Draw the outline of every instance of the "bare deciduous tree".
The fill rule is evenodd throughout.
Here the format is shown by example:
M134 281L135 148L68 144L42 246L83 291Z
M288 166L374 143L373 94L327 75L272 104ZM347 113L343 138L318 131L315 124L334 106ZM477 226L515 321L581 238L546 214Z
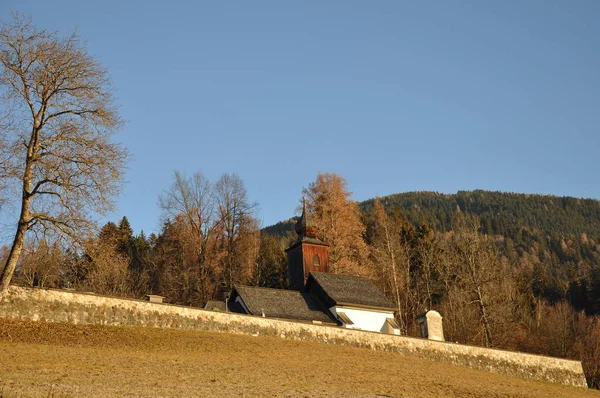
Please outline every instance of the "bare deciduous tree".
M86 50L75 33L64 38L56 34L35 28L29 19L15 15L11 22L5 23L0 31L0 105L4 111L9 110L10 129L3 134L2 155L4 181L12 186L17 193L18 221L6 266L0 277L0 295L7 289L19 258L27 231L51 229L60 235L78 237L91 226L92 215L111 209L112 198L120 189L122 172L127 156L126 150L110 139L122 123L113 101L107 72Z
M222 232L222 240L226 255L223 262L223 275L225 286L230 289L235 283L249 279L253 271L254 260L258 254L258 224L253 216L257 204L248 202L247 191L242 179L236 174L223 174L215 185L216 198L219 216L218 224Z
M30 242L24 250L19 262L17 270L18 278L22 279L22 283L29 286L50 287L55 287L58 280L61 267L64 260L64 253L57 241L50 241L42 239L38 242Z
M453 231L448 244L451 267L447 269L448 279L452 281L448 293L448 299L458 303L455 322L479 326L482 333L484 346L497 346L502 344L498 341L507 322L512 321L513 311L518 299L515 295L516 288L514 284L511 270L505 259L501 257L499 252L491 237L480 233L480 226L479 219L473 216L458 213L453 219ZM454 317L453 311L447 311L448 318ZM469 318L475 321L469 323ZM479 337L473 340L480 341Z
M410 287L410 270L408 266L410 259L407 245L401 240L400 224L390 219L379 199L375 199L371 223L369 233L371 242L370 249L376 276L385 287L385 290L389 290L396 306L398 312L397 316L402 334L407 334L408 324L407 315L408 311L406 303Z
M214 279L216 256L214 252L215 247L214 242L217 227L214 206L215 208L214 188L212 183L200 172L196 172L192 177L186 177L176 170L170 190L164 192L159 198L159 203L166 218L175 221L181 221L186 230L180 238L181 242L193 246L196 257L195 277L200 303L212 298L213 290L210 282Z
M196 172L193 176L189 178L176 171L174 174L174 180L171 186L170 190L164 192L159 198L159 203L166 217L173 219L178 216L183 216L187 224L192 228L196 235L201 235L208 239L214 224L214 189L209 180L205 178L201 172Z

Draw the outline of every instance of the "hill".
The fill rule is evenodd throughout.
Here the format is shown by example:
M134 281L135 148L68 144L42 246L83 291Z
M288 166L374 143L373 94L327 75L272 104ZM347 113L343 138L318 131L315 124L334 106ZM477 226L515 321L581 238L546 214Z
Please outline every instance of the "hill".
M185 396L246 397L263 396L286 397L312 396L329 397L443 397L447 396L494 397L600 397L597 391L513 378L395 354L351 347L260 337L166 329L37 323L0 320L0 359L3 369L0 379L0 396L5 397L49 396L56 397L87 396L93 397L130 396Z
M479 216L482 223L482 233L502 235L516 238L521 228L528 228L540 231L548 235L556 234L563 235L578 235L584 233L598 237L600 236L600 201L595 199L586 199L545 195L511 193L492 191L476 190L474 191L459 191L455 194L445 194L427 191L399 193L379 198L386 210L400 209L405 217L416 226L420 224L427 224L438 231L445 232L450 230L452 217L457 210ZM280 235L293 231L295 217L264 228L264 232L271 235ZM358 203L361 210L366 214L371 211L375 198Z
M447 231L451 229L451 217L458 210L479 216L482 224L482 232L516 238L520 229L524 227L540 231L545 234L578 235L585 233L600 237L600 201L593 199L585 199L544 195L510 193L477 190L473 191L460 191L455 194L443 194L432 192L412 192L396 194L380 198L387 209L399 207L408 220L416 224L425 223L439 231ZM374 198L360 203L361 209L367 212L373 207Z

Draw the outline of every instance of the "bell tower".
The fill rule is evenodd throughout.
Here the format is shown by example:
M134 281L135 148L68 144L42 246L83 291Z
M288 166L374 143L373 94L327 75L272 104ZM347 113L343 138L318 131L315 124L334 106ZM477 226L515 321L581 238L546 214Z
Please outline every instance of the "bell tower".
M286 250L287 256L288 280L290 290L302 290L310 271L328 272L328 245L316 237L317 229L306 210L306 204L303 198L303 207L302 214L295 225L295 230L298 235L298 239Z

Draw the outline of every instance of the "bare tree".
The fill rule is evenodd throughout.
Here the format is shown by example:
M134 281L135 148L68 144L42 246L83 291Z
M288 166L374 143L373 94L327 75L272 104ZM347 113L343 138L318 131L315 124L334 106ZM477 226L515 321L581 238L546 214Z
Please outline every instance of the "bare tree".
M463 323L466 328L469 324L479 326L483 336L483 343L487 346L501 346L504 332L508 323L512 322L513 312L519 298L515 294L516 288L510 266L500 254L496 245L491 237L480 233L480 223L477 217L458 213L453 220L453 230L448 243L450 262L449 275L445 276L451 281L448 293L448 299L461 304L456 307L456 314L461 314L454 320ZM453 318L453 311L447 311L448 318ZM472 338L479 340L476 335Z
M438 279L442 260L442 252L439 238L433 230L428 225L422 224L419 228L419 238L416 244L415 251L418 267L416 272L417 303L416 303L418 310L422 311L428 309L433 309L435 302L434 297L440 295L442 290L442 281Z
M164 192L159 198L159 203L166 217L173 219L179 215L183 216L186 221L196 234L206 237L210 235L214 222L214 190L212 185L209 180L205 178L201 172L196 172L193 176L189 178L183 175L179 171L175 171L174 176L174 180L171 186L170 190Z
M200 172L196 172L192 177L187 177L176 171L174 175L174 180L169 190L164 192L159 198L159 202L165 217L174 221L181 221L186 230L186 238L181 241L193 246L197 260L196 274L194 280L198 280L196 289L201 302L211 298L213 293L210 283L214 278L216 257L214 253L214 243L217 226L217 219L215 215L214 185Z
M258 225L254 217L254 212L257 204L248 202L246 189L242 179L236 174L225 174L220 177L215 186L219 220L218 224L222 232L222 241L226 254L223 261L224 283L227 288L231 288L233 284L250 278L255 259L258 254Z
M64 253L61 248L59 242L45 239L39 241L27 242L20 259L18 267L16 272L23 283L29 286L50 287L54 287L58 280L61 267L64 260Z
M5 23L0 31L0 105L9 110L10 130L5 133L2 153L4 178L18 191L18 221L6 266L0 277L0 296L8 287L22 250L27 230L51 230L63 236L77 237L92 226L91 220L96 213L102 213L113 206L112 197L120 190L122 173L127 157L126 150L110 139L122 123L113 101L107 72L98 61L88 54L76 33L64 38L56 34L35 28L28 19L15 14L11 22Z
M369 231L371 256L375 273L379 278L385 289L390 291L398 312L397 316L402 334L407 334L408 326L408 311L406 303L410 288L410 270L408 266L410 259L407 246L401 238L400 225L389 217L379 199L375 200Z

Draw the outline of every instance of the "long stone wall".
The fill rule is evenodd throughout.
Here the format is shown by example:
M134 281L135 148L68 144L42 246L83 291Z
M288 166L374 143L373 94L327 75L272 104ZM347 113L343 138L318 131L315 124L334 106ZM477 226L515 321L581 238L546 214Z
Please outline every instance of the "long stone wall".
M238 314L226 313L172 305L152 303L138 300L122 299L68 291L47 289L35 289L12 286L0 303L0 318L80 324L123 325L134 325L167 328L176 328L278 337L289 339L348 345L398 353L496 373L580 387L587 387L581 363L577 361L442 342L423 339L352 330L343 328L271 319Z

